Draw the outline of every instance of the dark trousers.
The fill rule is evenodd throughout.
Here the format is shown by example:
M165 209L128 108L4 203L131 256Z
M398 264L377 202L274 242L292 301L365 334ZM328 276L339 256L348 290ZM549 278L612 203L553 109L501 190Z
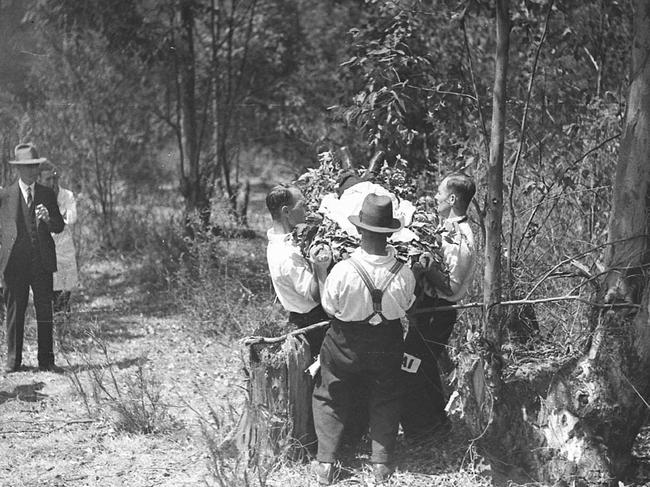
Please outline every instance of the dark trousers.
M330 319L320 304L306 313L289 312L289 322L299 328L304 328L310 325L323 321L329 321ZM326 332L326 326L313 330L305 334L307 340L310 346L311 354L314 357L318 355Z
M304 328L310 325L324 321L329 321L330 319L320 304L306 313L289 312L289 322L298 328ZM309 345L311 357L314 358L319 355L321 346L328 326L324 326L315 330L305 333L305 337ZM315 445L313 441L316 436L315 431L313 413L311 408L309 409L308 432L309 444L305 445L313 455ZM313 379L310 383L311 388L310 392L313 392L315 382Z
M456 309L447 311L436 311L430 314L419 315L409 318L410 324L404 347L406 355L401 374L405 389L403 399L401 423L406 436L417 436L437 426L446 419L445 407L446 399L442 383L438 362L447 344L457 318ZM435 298L426 298L419 307L425 308L429 307L451 305L455 303ZM412 357L421 361L415 372Z
M21 269L11 268L11 261L5 273L4 299L6 308L8 356L7 357L7 367L16 369L21 366L24 332L25 314L29 297L29 290L31 286L36 315L38 340L38 360L39 366L46 366L54 364L53 342L52 299L53 273L31 270L29 265Z
M364 386L368 392L369 434L372 446L371 463L388 463L394 448L399 424L401 387L400 366L403 351L402 328L398 319L373 326L366 323L347 323L333 320L321 347L321 374L314 391L312 404L318 443L317 459L322 462L332 463L337 459L345 426L350 419L356 389Z

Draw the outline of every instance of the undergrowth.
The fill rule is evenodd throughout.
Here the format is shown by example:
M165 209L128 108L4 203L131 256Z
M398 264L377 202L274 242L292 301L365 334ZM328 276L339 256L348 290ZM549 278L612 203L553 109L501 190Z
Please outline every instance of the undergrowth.
M139 434L156 434L168 432L177 427L169 412L169 408L162 398L162 383L148 366L146 357L139 357L135 362L135 369L130 375L122 374L111 358L106 344L92 328L87 333L88 338L99 352L100 357L95 357L92 352L78 352L77 356L81 357L83 364L75 367L65 355L70 373L66 375L71 382L74 389L81 399L90 417L103 417L111 422L117 431Z
M272 305L273 295L265 258L266 240L261 238L241 238L231 239L205 231L187 240L187 251L182 257L182 263L173 278L173 285L177 303L197 326L205 332L219 335L223 334L240 336L249 333L259 321L279 318L280 313L278 307Z
M209 486L228 487L268 487L271 474L287 463L292 451L292 445L289 435L290 425L271 416L263 407L253 407L249 400L241 411L229 405L219 410L208 404L208 414L203 414L192 408L199 419L202 435L207 452L208 469L210 474L206 481Z

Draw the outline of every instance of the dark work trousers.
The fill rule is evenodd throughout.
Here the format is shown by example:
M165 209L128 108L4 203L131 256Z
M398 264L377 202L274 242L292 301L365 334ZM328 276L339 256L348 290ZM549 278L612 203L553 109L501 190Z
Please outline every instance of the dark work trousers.
M10 260L5 275L4 299L6 307L8 353L7 358L7 366L15 369L21 366L22 360L25 314L29 297L29 288L32 288L37 323L38 359L39 366L46 366L54 364L52 312L52 293L53 277L52 273L40 271L29 265L22 269L11 269L16 265Z
M294 325L299 329L317 323L330 320L320 304L306 313L289 312L289 322ZM319 355L321 346L327 329L327 325L315 330L305 333L305 337L309 345L312 359ZM316 436L314 425L313 413L310 407L309 428L309 437L313 440ZM312 454L314 453L315 444L309 441L310 444L305 445ZM312 393L315 383L313 379L310 383Z
M446 399L439 370L438 361L447 344L457 318L457 310L435 311L431 313L409 317L409 330L405 339L405 354L420 360L417 370L413 371L413 360L405 355L401 374L405 389L403 399L401 423L406 437L411 437L425 434L446 420L446 414L444 409L446 405ZM456 304L445 300L437 298L426 297L418 307L423 308ZM410 370L404 370L410 366Z
M317 459L321 462L331 463L337 460L345 425L350 420L356 390L360 387L367 387L368 395L369 434L372 446L371 463L388 463L394 448L399 424L401 387L400 365L403 353L402 327L399 320L387 321L376 326L363 322L344 322L332 320L331 328L327 331L321 350L321 373L314 391L312 404L318 443Z
M303 313L289 312L289 322L299 328L304 328L310 325L323 321L329 321L330 319L325 312L321 305L319 304L307 313ZM310 347L312 357L318 356L327 327L325 325L324 327L308 332L305 335Z

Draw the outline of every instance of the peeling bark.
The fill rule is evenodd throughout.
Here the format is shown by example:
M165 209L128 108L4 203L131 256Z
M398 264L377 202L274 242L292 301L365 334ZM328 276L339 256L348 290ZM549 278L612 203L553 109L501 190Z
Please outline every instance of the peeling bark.
M650 394L650 289L648 285L650 196L648 189L650 176L650 0L635 0L632 75L627 107L624 136L621 145L610 218L606 263L610 270L598 300L604 303L626 302L641 303L641 308L600 308L593 312L593 335L582 356L562 364L537 364L502 375L498 397L491 397L481 382L490 383L488 357L482 358L470 342L467 351L461 354L458 367L465 417L476 432L484 423L491 426L480 435L484 446L503 461L523 467L535 479L541 482L580 485L613 485L630 473L632 446L646 416Z

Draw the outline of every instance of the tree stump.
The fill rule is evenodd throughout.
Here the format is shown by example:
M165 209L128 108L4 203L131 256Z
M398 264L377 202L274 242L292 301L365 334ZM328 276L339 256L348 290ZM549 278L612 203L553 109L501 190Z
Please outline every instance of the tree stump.
M248 400L237 429L237 448L248 457L250 463L255 463L263 456L286 456L297 461L304 458L316 442L311 410L312 378L305 370L311 365L312 359L309 345L303 335L287 336L283 343L257 343L249 346L248 361Z

